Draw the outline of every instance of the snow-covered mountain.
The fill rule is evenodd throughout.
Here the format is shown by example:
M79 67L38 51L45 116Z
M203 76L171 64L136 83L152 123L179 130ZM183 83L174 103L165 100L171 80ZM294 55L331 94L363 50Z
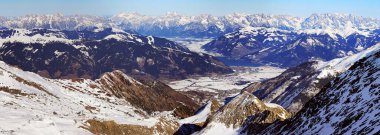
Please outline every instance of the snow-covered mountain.
M64 80L44 78L34 73L23 71L15 67L10 66L3 62L0 62L0 111L3 115L0 118L0 134L68 134L98 134L114 132L129 134L138 133L150 135L155 133L160 134L173 134L179 126L178 118L182 117L186 117L193 114L198 106L189 98L175 91L169 87L159 82L148 82L138 81L130 77L119 71L110 72L95 80L83 79ZM101 128L107 125L114 128Z
M38 29L36 28L45 29L50 29L69 30L84 29L97 27L106 28L112 27L112 23L108 22L108 17L93 16L87 15L79 15L65 16L62 14L48 14L46 15L29 15L17 17L4 17L0 19L1 27L13 28L32 29Z
M187 36L200 37L204 36L213 37L225 33L229 33L248 26L255 27L259 27L276 28L284 30L307 30L330 31L339 30L340 34L350 34L356 31L379 28L380 22L378 19L360 17L349 14L340 14L336 13L324 14L312 14L310 17L304 18L282 15L247 14L236 13L223 16L199 15L201 16L186 16L173 13L169 13L163 16L146 16L135 13L122 13L112 17L115 23L129 29L131 28L141 33L166 36Z
M289 69L285 71L280 75L274 78L259 82L254 83L245 88L243 91L247 91L252 93L260 99L265 102L269 102L278 104L282 106L286 109L291 112L297 112L312 98L321 91L321 89L338 75L343 72L347 70L357 61L378 51L380 47L380 43L359 53L349 56L342 58L338 58L327 62L319 61L307 62L298 66Z
M346 14L331 13L327 14L314 14L309 17L303 18L284 15L247 14L240 13L236 13L223 16L214 16L205 14L197 16L188 16L178 14L174 12L159 16L148 16L135 13L122 13L109 17L90 16L80 15L63 16L62 14L44 15L30 15L18 17L2 17L0 20L0 27L29 29L38 28L50 29L69 30L93 28L104 28L115 27L126 30L131 30L146 35L150 35L170 37L217 37L230 32L237 31L238 29L250 26L253 27L259 27L276 28L284 30L303 30L334 31L339 30L343 34L350 34L355 31L359 31L369 29L374 29L379 28L380 22L378 19L368 18Z
M370 118L377 114L377 108L372 108L379 97L376 91L377 75L378 60L380 43L360 53L326 62L321 61L309 62L288 70L276 78L265 81L261 84L254 84L254 87L263 86L260 93L253 93L265 97L262 101L247 90L244 90L236 96L226 100L224 105L215 111L215 106L221 106L214 102L209 102L195 115L180 121L182 124L178 134L189 134L191 133L204 135L213 134L286 134L296 134L353 133L355 134L363 132L372 134L378 132L377 128L372 126L368 129L365 124L374 122L375 127L379 120ZM296 114L294 118L286 120L292 116L281 106L273 103L283 104L286 109L296 106L302 110ZM351 102L362 103L358 107ZM331 79L334 79L332 85L328 85ZM334 77L343 72L343 74L336 78ZM343 104L343 108L335 103ZM335 88L344 89L336 91ZM359 70L357 73L351 70ZM314 124L318 126L309 126ZM287 106L290 102L291 106ZM367 114L365 110L369 110ZM252 88L251 86L246 89Z
M189 75L223 73L229 73L233 71L210 55L195 53L190 51L174 42L161 38L130 33L112 28L107 29L102 29L75 31L40 29L27 30L23 29L5 29L0 31L0 60L12 65L17 66L27 71L31 71L50 78L96 78L103 73L118 70L134 75L146 75L155 78L160 78L173 79L184 78Z
M201 15L199 16L187 16L181 15L174 13L169 13L163 16L146 16L135 13L121 13L110 18L117 24L125 29L132 29L141 33L146 34L175 37L214 37L222 34L227 32L231 32L243 27L252 26L258 26L277 27L287 29L295 29L295 25L297 25L300 20L300 18L290 16L254 14L254 15L245 14L241 14L237 13L224 16Z
M227 58L248 61L253 64L264 65L268 64L286 67L292 67L311 60L321 60L328 61L337 58L351 55L359 52L380 42L380 34L378 30L366 31L356 31L348 35L342 35L339 30L335 31L320 31L316 30L302 31L291 31L274 28L254 27L246 27L234 32L226 34L208 43L202 47L206 51L218 54Z
M147 16L134 13L122 13L111 17L87 16L78 15L66 16L60 14L50 15L34 15L19 17L0 17L0 111L3 115L0 119L0 134L141 134L145 135L160 134L318 134L380 134L379 104L380 46L379 19L366 18L345 14L315 14L305 18L282 15L244 14L234 14L222 16L203 15L197 16L187 16L171 13L161 16ZM151 79L175 80L192 76L230 73L234 71L211 55L193 52L178 43L156 36L177 37L219 37L204 46L202 51L207 51L231 58L253 61L259 64L270 64L291 67L278 76L271 79L251 84L239 93L224 92L218 95L230 95L222 104L220 96L206 102L204 98L208 98L214 93L186 92L176 91L166 84ZM211 76L178 83L182 87L198 90L215 90L210 88L221 88L226 91L232 88L226 81L212 82ZM246 81L238 82L231 81L235 85L246 86ZM201 108L194 100L207 103ZM152 36L144 36L137 33L147 34Z
M361 59L351 66L349 70L340 75L312 99L305 106L300 112L288 121L284 122L279 122L269 127L261 133L265 134L380 134L380 120L378 116L380 113L379 99L380 101L379 84L380 65L379 60L380 52L377 51L368 57Z
M324 13L326 14L313 14L310 16L304 19L302 23L301 22L301 27L304 29L339 29L344 30L347 28L351 28L349 29L355 28L360 30L361 29L372 29L379 28L380 20L372 18L367 18L350 14L329 13Z

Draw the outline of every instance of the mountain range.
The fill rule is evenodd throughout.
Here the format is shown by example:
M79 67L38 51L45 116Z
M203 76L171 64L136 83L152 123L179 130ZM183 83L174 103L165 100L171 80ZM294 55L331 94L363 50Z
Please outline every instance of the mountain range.
M245 27L259 27L276 28L284 30L310 30L314 29L325 30L338 30L342 35L350 34L355 31L380 28L380 20L347 14L332 13L320 14L313 14L307 18L284 15L247 14L236 13L223 16L215 16L206 14L197 16L192 16L180 15L174 12L172 12L165 15L159 16L149 16L136 13L122 13L111 16L101 16L75 15L65 16L61 14L43 15L31 15L16 17L0 17L0 27L13 28L35 29L36 28L67 30L73 30L93 28L108 28L112 27L127 30L135 31L144 35L153 35L163 37L217 37L227 33L233 32Z
M45 77L54 78L87 78L92 79L97 78L105 72L111 72L115 70L120 70L131 75L140 76L156 79L162 78L167 79L179 79L188 77L190 75L202 75L211 74L232 73L231 69L210 55L192 52L176 43L163 38L159 38L151 36L144 36L130 33L115 29L109 28L100 30L67 31L63 30L37 29L28 30L24 29L4 29L0 31L2 39L0 39L0 60L25 70L37 73Z
M354 54L375 44L380 40L379 31L380 22L378 19L368 18L346 14L331 13L321 14L313 14L306 18L282 15L242 14L237 13L223 16L202 15L196 16L188 16L171 13L161 16L148 16L135 13L122 13L112 16L95 16L77 15L65 16L61 14L45 15L30 15L18 17L3 17L0 20L0 27L8 29L50 29L61 31L101 31L112 28L131 33L145 35L151 35L161 37L174 37L187 38L191 37L200 38L216 38L201 48L207 52L232 59L247 61L253 65L273 65L283 67L293 67L305 62L312 60L319 60L328 61L338 57L342 57Z
M65 16L60 14L48 15L30 15L18 17L0 17L0 111L3 115L0 119L0 134L120 134L165 135L250 134L380 134L380 94L379 90L380 60L380 23L378 19L367 18L346 14L314 14L306 18L283 15L243 14L234 14L222 16L203 15L195 16L188 16L171 13L161 16L147 16L134 13L123 13L112 16L95 16L77 15ZM211 76L216 78L223 73L231 77L237 68L231 68L223 63L223 58L248 61L258 65L273 65L286 68L279 76L251 83L244 81L235 85L248 84L246 88L230 94L227 87L225 93L215 95L205 94L195 89L193 94L171 88L165 83L175 80ZM202 52L190 51L189 47L167 39L182 38L213 38L210 42L202 46ZM185 81L186 86L195 85L194 81ZM206 87L210 82L196 82ZM218 87L226 87L221 80ZM216 79L203 78L203 80L212 81ZM255 72L252 70L244 70L243 72ZM208 96L211 99L200 99Z
M283 67L293 67L305 62L312 60L317 60L328 61L337 58L352 55L372 46L379 42L380 40L379 30L357 31L347 35L342 35L334 31L320 31L313 29L314 32L306 31L294 31L282 30L275 28L253 27L246 27L234 32L225 34L202 46L205 51L210 52L219 56L237 60L244 60L256 65L273 65Z

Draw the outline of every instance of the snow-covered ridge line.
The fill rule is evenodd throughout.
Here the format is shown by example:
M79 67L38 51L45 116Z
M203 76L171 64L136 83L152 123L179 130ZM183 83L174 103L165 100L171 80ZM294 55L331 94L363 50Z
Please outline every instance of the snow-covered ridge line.
M12 43L16 42L25 43L39 43L43 44L51 42L60 42L64 43L71 44L75 41L73 40L67 39L64 35L60 34L49 33L45 35L38 34L32 35L27 35L32 33L32 31L24 29L15 29L12 35L4 38L0 38L0 47L3 46L4 43Z
M172 132L176 131L178 126L178 117L182 114L177 113L177 107L182 109L190 112L189 108L192 104L191 100L178 93L174 93L170 87L154 82L139 81L120 71L116 70L112 72L108 72L98 79L94 80L86 79L50 79L42 77L38 74L22 70L0 61L0 113L4 114L0 119L0 134L29 134L33 135L46 134L58 134L62 135L81 134L97 134L104 131L94 131L91 121L110 122L123 126L132 126L122 130L135 130L141 132L148 128L152 133L145 134L172 134L171 131L159 130L163 128L171 128ZM167 109L160 109L145 107L154 102L162 99L166 101L154 105L166 107ZM148 103L141 103L139 99L148 101ZM147 94L142 95L133 95L140 92ZM158 95L156 90L163 92ZM152 99L149 101L144 96ZM128 100L128 96L134 98ZM127 90L120 90L125 87ZM179 103L184 106L179 107ZM168 108L166 106L176 106ZM166 102L172 102L167 105ZM179 99L174 100L177 96Z
M276 28L286 30L312 30L325 31L338 30L345 31L339 34L345 35L351 34L349 32L376 29L380 26L380 19L362 17L349 14L330 13L322 14L313 14L305 18L286 15L247 14L237 13L220 16L206 15L190 16L182 15L175 13L170 13L160 16L149 16L136 13L121 13L109 17L105 17L84 15L75 15L65 16L61 14L43 15L31 15L16 17L0 17L0 27L15 28L24 28L29 29L38 28L42 28L66 30L70 30L94 28L106 28L113 27L123 29L136 31L143 34L161 36L215 36L234 31L240 28L249 27L263 27ZM210 33L205 33L206 31Z
M322 72L316 77L319 78L324 78L330 76L334 76L347 70L357 61L363 58L371 55L378 51L380 48L380 43L377 44L363 51L353 55L335 59L332 60L327 62L322 62L320 61L316 67L317 70Z
M115 39L120 41L143 42L140 35L136 34L129 33L123 30L115 28L100 28L94 29L90 31L85 30L79 31L70 31L54 29L21 29L17 28L15 29L4 29L0 30L0 47L6 43L16 43L14 42L29 44L37 43L45 45L44 44L53 42L57 42L74 45L75 42L83 40L88 38L90 39L94 38L98 41L103 40ZM102 34L106 35L104 38L95 36L93 38L91 34L96 34L100 35ZM77 37L73 37L71 33L79 33Z
M105 93L98 93L102 90L93 80L83 80L79 82L68 80L46 79L34 73L23 71L17 68L8 65L0 60L0 89L0 112L5 115L0 118L0 131L4 132L11 131L17 134L39 134L43 133L50 134L91 134L79 126L85 126L86 120L94 119L99 120L112 120L120 124L130 124L151 127L158 122L158 118L169 112L164 112L156 117L151 117L147 118L144 113L135 113L142 110L136 108L129 103L122 99L105 95ZM17 90L27 95L18 97L17 93L2 92L3 88ZM40 90L30 84L38 85L55 96L46 95L46 92ZM28 85L11 76L17 76L30 83Z

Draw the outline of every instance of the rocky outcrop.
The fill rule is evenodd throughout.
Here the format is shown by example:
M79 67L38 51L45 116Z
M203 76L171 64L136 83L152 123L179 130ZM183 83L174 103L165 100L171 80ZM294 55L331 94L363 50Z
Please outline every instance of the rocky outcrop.
M208 120L207 125L200 131L196 134L212 134L216 130L225 130L230 129L234 132L239 133L256 133L260 129L254 130L250 130L246 128L259 125L266 125L272 123L276 121L282 121L290 117L289 113L279 105L269 103L265 103L261 101L256 97L250 93L244 92L235 97L230 101L219 109L215 114L210 116ZM222 127L220 126L222 123Z
M82 127L88 130L92 133L94 134L113 135L131 135L135 134L142 135L152 135L156 134L163 135L171 135L175 133L175 132L178 128L178 124L177 122L172 120L168 120L164 118L160 118L159 121L154 126L150 127L137 125L123 124L118 124L113 121L107 121L89 120L86 122L90 125L87 127Z
M273 122L276 120L284 120L290 117L289 113L281 107L280 106L276 106L272 104L265 103L259 100L258 98L251 94L247 92L244 92L240 95L239 95L233 99L221 108L211 119L211 121L217 121L226 124L227 126L231 126L235 128L241 127L247 119L248 118L252 116L259 115L262 113L269 111L268 112L273 115L268 115L268 117L265 117L259 121L251 121L253 122L257 122L268 123Z

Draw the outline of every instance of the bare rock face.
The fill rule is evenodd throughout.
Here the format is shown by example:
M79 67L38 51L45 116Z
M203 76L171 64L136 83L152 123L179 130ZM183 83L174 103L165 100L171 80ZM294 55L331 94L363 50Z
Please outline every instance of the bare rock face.
M122 134L129 135L135 134L142 135L151 135L155 134L166 135L171 135L175 133L179 126L177 122L165 119L166 118L161 118L159 122L156 123L153 127L149 127L137 125L122 124L118 124L113 121L107 121L89 120L86 122L90 124L89 125L88 127L82 127L88 130L92 133L95 134L116 135L124 135Z
M265 112L269 112L271 114L266 117L254 122L266 123L270 123L275 121L276 120L283 120L287 119L290 115L286 110L281 107L277 105L277 106L266 104L253 95L247 92L243 92L242 94L237 96L224 106L213 116L211 121L216 121L221 122L227 125L227 126L231 126L235 128L241 127L246 121L249 117L257 115Z
M210 103L211 101L211 106L210 111L212 115L216 113L222 105L215 99L211 99Z
M288 121L276 123L270 126L265 130L262 131L263 134L380 134L380 117L378 117L380 114L380 86L379 82L380 68L380 51L368 57L359 60L347 71L343 73L318 93L314 98L310 100L300 112Z
M187 117L192 115L196 110L199 106L188 97L172 89L164 83L157 81L151 81L141 82L134 79L126 75L120 71L116 71L104 74L100 79L96 80L101 86L105 90L107 91L109 95L115 96L126 100L134 106L139 107L149 113L152 113L156 111L169 111L174 110L174 115L181 117Z
M290 117L290 113L289 113L279 105L269 103L265 103L261 101L256 97L250 93L244 92L234 98L229 102L225 105L220 108L215 114L209 117L207 124L198 134L209 134L215 130L217 130L221 127L215 126L221 123L227 128L231 128L237 132L256 133L256 130L250 130L246 128L255 125L266 125L274 122L279 120L282 121Z

